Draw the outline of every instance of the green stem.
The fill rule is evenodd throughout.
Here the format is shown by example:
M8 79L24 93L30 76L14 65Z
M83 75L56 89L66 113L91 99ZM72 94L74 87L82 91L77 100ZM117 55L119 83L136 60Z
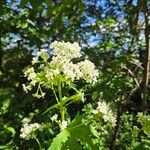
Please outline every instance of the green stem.
M63 107L61 109L61 120L64 121L65 120L65 116L64 118L65 114L65 111Z
M51 88L53 92L56 99L57 103L59 103L59 101L55 91L53 86L53 84Z
M61 83L59 83L58 86L58 91L60 103L62 100L62 92ZM65 110L63 106L61 106L60 110L61 116L61 120L64 121L65 119L64 115L65 117Z
M61 87L61 83L59 83L58 86L58 91L60 102L62 101L62 92Z
M38 139L35 137L36 142L37 141L39 148L39 150L43 150L43 149Z

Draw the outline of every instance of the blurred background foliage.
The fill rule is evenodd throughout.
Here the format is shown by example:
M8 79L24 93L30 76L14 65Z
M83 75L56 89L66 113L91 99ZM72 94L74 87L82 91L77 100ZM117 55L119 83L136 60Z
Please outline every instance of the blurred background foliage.
M51 98L50 91L48 91L44 99L38 100L32 97L32 92L27 94L22 90L22 84L26 83L26 79L23 75L23 71L31 62L32 57L41 49L46 49L51 50L50 45L53 40L63 41L78 42L82 48L83 58L89 58L97 67L100 71L99 81L94 87L86 86L86 103L95 103L99 98L111 104L112 108L116 111L117 119L117 125L112 133L112 138L108 145L113 149L128 149L127 147L132 144L132 140L127 140L134 125L139 123L133 118L140 110L149 114L149 85L144 83L146 78L145 74L147 63L148 46L149 44L147 39L149 36L150 26L148 21L150 2L147 0L119 0L90 0L40 0L1 0L0 3L0 149L28 149L32 145L32 141L25 141L19 138L21 121L26 116L33 116L40 122L48 117L39 116L45 108L51 105ZM82 108L84 104L74 104L68 110L73 116ZM36 146L32 149L37 149ZM79 84L80 87L84 86ZM143 99L143 93L145 95Z

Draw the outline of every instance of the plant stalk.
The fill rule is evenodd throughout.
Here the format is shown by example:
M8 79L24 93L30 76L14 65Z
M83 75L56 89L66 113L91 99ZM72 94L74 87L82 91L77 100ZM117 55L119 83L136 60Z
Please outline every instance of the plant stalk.
M59 99L61 103L62 101L62 92L61 83L59 83L58 85L58 89ZM64 115L65 117L65 110L63 106L62 105L60 109L61 117L61 121L64 121L65 119Z
M38 144L39 148L39 150L43 150L43 149L38 139L36 137L35 139Z

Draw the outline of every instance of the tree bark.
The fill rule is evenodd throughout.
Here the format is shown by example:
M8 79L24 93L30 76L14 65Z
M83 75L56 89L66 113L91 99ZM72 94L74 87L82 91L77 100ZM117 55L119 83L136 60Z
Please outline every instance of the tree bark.
M143 3L143 11L145 19L145 34L146 50L146 62L144 70L144 81L143 96L143 113L146 113L147 109L148 97L149 97L148 88L150 76L150 43L149 34L150 30L149 27L150 29L149 21L149 17L148 19L149 14L147 13L149 13L148 8L148 4L145 0Z

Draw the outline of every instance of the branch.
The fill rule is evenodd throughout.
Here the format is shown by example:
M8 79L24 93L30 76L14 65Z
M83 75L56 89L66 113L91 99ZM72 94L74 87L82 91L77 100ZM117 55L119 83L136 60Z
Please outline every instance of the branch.
M131 70L124 66L122 67L128 71L128 72L133 78L138 88L139 86L140 88L140 85L137 79Z

